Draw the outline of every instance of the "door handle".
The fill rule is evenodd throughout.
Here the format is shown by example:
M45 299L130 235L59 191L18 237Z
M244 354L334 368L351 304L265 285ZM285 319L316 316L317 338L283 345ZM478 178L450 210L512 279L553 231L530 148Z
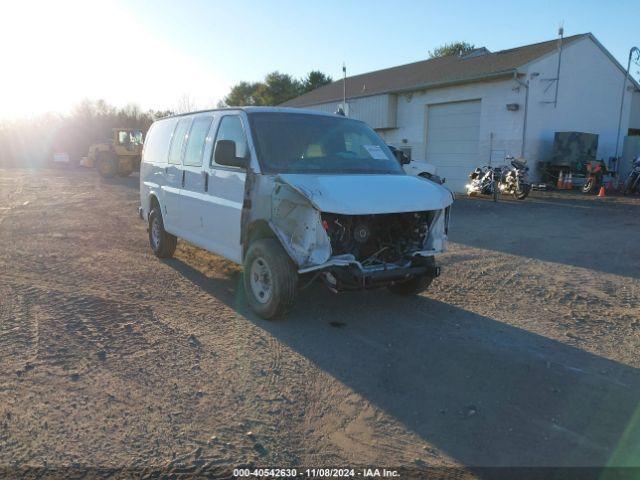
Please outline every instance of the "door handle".
M184 187L185 185L185 172L187 171L183 170L182 171L182 177L181 186Z
M204 179L204 191L207 192L208 192L209 175L208 172L204 171L202 172Z

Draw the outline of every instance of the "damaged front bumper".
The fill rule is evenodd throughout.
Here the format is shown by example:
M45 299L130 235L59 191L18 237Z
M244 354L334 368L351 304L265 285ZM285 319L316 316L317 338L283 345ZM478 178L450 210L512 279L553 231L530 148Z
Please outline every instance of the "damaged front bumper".
M417 265L410 260L404 265L392 264L365 266L351 255L335 256L323 264L299 269L297 273L304 274L314 273L318 275L322 275L328 287L335 291L344 290L354 290L374 288L404 281L417 276L426 276L434 278L440 276L441 270L439 266L423 265ZM416 256L421 256L420 252L416 252Z

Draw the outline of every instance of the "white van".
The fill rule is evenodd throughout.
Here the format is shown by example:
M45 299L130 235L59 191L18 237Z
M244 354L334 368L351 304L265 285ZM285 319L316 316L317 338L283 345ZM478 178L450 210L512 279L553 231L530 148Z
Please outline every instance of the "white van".
M293 305L298 287L320 278L332 291L364 289L385 286L395 293L404 295L420 293L440 274L433 257L445 249L452 194L440 185L406 174L383 140L365 123L341 116L288 108L247 107L206 111L170 117L155 122L148 133L143 152L140 175L140 216L148 220L150 246L158 257L167 258L173 255L178 237L244 266L244 286L247 302L254 311L266 319L282 315Z

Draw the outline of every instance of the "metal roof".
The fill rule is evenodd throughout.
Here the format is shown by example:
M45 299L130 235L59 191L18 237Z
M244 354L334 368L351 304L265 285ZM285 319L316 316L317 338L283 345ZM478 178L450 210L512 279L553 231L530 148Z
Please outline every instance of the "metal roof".
M349 77L346 80L348 99L379 94L418 90L445 84L465 83L503 76L512 75L515 69L556 50L558 39L543 42L495 52L484 51L477 49L470 55L453 55L421 61ZM341 100L343 95L343 80L341 79L283 103L284 107L300 107ZM563 45L592 36L588 33L563 38Z

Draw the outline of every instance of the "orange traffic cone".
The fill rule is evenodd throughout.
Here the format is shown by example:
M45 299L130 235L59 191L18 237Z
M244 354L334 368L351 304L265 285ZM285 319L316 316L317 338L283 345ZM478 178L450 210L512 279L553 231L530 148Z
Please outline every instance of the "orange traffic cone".
M560 171L558 179L556 188L558 189L562 189L564 188L563 177L563 173L564 172Z
M606 197L606 193L604 185L603 184L600 188L598 195L598 197Z
M567 180L566 180L564 188L567 189L572 190L573 188L572 174L573 173L569 172Z

